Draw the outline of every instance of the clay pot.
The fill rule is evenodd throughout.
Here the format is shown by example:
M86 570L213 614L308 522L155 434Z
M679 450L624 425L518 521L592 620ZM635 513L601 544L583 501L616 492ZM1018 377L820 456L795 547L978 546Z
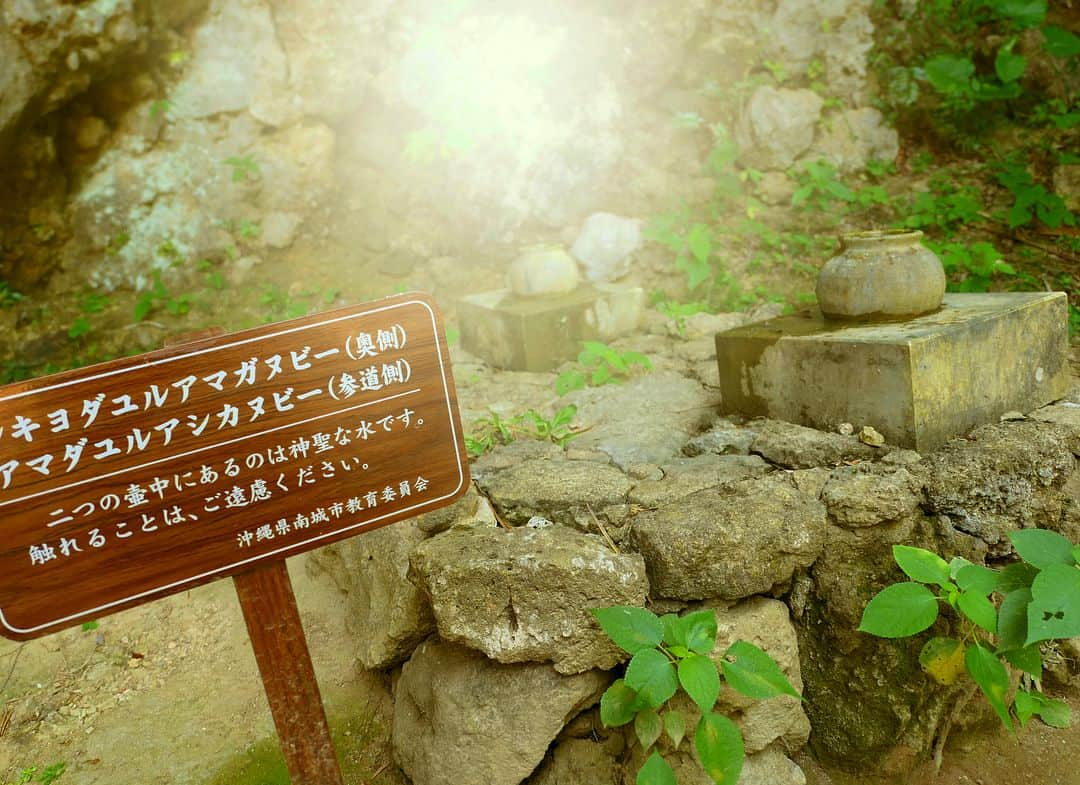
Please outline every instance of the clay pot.
M940 307L945 290L946 280L941 262L933 252L921 244L922 232L915 230L883 230L852 233L841 235L841 252L826 263L819 273L816 290L819 306L825 317L839 319L892 319L915 316L936 310Z
M510 265L507 275L508 285L516 295L528 297L566 293L575 290L580 282L580 273L577 263L561 245L534 245L526 248Z

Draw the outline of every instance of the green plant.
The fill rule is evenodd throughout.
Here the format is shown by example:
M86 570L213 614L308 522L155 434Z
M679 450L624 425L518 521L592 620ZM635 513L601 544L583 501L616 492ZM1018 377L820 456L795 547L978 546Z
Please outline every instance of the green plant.
M175 104L171 101L167 99L158 99L151 103L149 111L150 117L155 120L161 117L167 117L170 112L175 108Z
M619 727L633 722L635 734L643 752L649 756L637 774L636 785L675 785L675 774L660 751L661 746L677 751L686 736L691 717L668 702L682 689L700 714L693 733L693 747L706 774L718 785L734 785L739 779L745 755L741 732L730 718L714 710L723 684L756 701L786 695L801 699L774 660L761 649L743 640L734 641L724 652L718 665L711 656L716 645L717 624L714 610L695 611L680 617L672 613L659 617L646 609L632 606L614 606L591 611L601 627L614 643L632 656L622 678L617 679L600 698L601 719L606 727Z
M795 179L800 183L792 196L791 202L792 206L806 205L815 207L820 210L829 210L835 200L847 203L856 201L856 194L853 190L838 179L836 167L823 159L803 161L801 169L795 173Z
M153 287L139 295L134 306L133 317L135 321L142 321L159 307L163 306L168 313L175 315L184 315L190 310L191 296L187 294L173 296L165 286L160 272L155 272Z
M1080 549L1058 533L1038 529L1010 532L1010 539L1020 560L999 570L972 563L958 556L947 563L931 551L903 545L893 546L894 560L911 581L890 585L873 597L863 612L860 631L886 638L910 637L928 629L937 621L942 604L951 610L950 636L934 636L924 644L919 659L924 670L939 683L950 686L965 672L987 699L1004 726L1012 732L1014 716L1023 727L1036 714L1048 725L1065 728L1071 720L1068 704L1045 696L1038 687L1043 667L1042 643L1080 635ZM1021 686L1010 701L1010 669L1021 671Z
M585 341L577 359L578 367L563 372L556 378L555 385L556 393L561 396L573 390L582 389L588 385L596 386L627 381L631 376L635 366L648 370L652 370L652 363L644 354L630 350L620 351L598 341Z
M948 277L948 290L960 292L979 292L989 290L995 276L1017 276L1017 270L1001 258L1001 253L989 242L977 242L970 245L958 242L936 243L932 241L925 241L926 245L938 255Z
M549 419L533 409L509 418L503 417L493 410L489 410L489 415L474 422L473 428L464 438L467 451L474 458L485 454L496 446L510 444L519 436L552 442L563 447L581 432L572 427L572 422L577 412L577 406L569 405L561 408Z
M75 319L69 327L68 332L68 336L73 339L77 339L87 334L92 331L92 326L89 320L84 316L80 316Z
M266 321L273 321L296 318L308 314L308 305L294 298L285 290L275 284L265 284L260 299L260 303L267 307Z
M680 302L668 298L664 292L658 290L651 293L652 306L659 312L674 322L676 331L680 335L684 334L687 319L696 314L710 311L708 304L702 301Z
M260 167L258 163L252 155L248 154L240 156L232 156L224 160L224 163L232 168L231 181L237 183L257 179L260 173Z
M0 308L10 308L20 301L24 299L24 295L12 289L6 281L0 280Z
M1036 218L1048 227L1055 229L1063 225L1070 226L1076 225L1076 216L1070 212L1061 196L1048 190L1042 185L1035 182L1024 161L1013 155L994 166L995 179L1009 191L1013 198L1013 203L1004 218L1011 229L1026 225Z
M18 777L15 781L7 781L3 785L25 785L28 783L36 782L45 785L50 785L58 780L66 772L66 763L57 763L41 769L37 766L33 766L22 769Z

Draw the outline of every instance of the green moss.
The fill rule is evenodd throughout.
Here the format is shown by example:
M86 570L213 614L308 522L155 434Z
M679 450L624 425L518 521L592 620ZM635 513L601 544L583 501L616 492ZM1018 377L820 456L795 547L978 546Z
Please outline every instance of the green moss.
M389 735L378 718L366 713L348 717L330 717L331 733L345 782L366 782L385 769L390 760ZM204 785L292 785L275 735L258 741L243 752L228 760L206 781ZM389 783L396 782L395 778L384 775L380 780Z

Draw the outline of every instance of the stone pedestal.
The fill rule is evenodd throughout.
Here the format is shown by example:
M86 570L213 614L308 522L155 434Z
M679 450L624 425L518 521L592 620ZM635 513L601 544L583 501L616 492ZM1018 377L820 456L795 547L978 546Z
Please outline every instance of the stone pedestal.
M588 340L609 341L636 329L642 316L645 300L642 288L616 284L583 285L569 293L531 297L517 296L509 288L463 297L458 303L458 319L463 348L498 368L538 372L548 371L565 361L575 358L581 350L581 341Z
M947 294L940 311L906 321L864 324L826 321L820 314L783 317L718 333L716 342L723 410L727 413L772 417L828 431L844 422L875 427L891 444L926 452L982 423L996 422L1007 410L1030 411L1065 395L1068 382L1068 308L1065 293L1031 293Z

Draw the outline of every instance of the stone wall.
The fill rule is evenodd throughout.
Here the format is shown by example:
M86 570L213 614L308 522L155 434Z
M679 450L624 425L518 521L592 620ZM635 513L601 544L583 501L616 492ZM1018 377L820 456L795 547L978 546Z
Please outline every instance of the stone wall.
M806 781L791 756L809 740L816 757L859 771L905 771L927 756L956 692L936 687L917 665L922 638L891 642L856 632L863 608L880 587L903 578L891 558L891 544L906 543L981 562L1009 557L1007 531L1040 525L1080 540L1080 385L1069 399L1019 420L986 426L928 456L776 421L738 421L717 416L711 331L748 316L701 317L681 335L659 316L631 345L647 353L656 369L628 383L576 391L555 402L552 375L492 371L458 350L455 363L465 421L491 406L502 413L573 402L584 432L564 449L532 440L518 440L473 462L476 489L454 506L311 554L309 565L339 587L364 668L389 669L395 680L394 740L400 766L416 785L473 781L495 785L632 784L642 757L633 735L601 727L596 702L627 656L611 645L588 614L590 608L619 604L640 604L661 612L713 609L720 632L715 657L735 638L750 640L772 654L808 701L780 698L753 704L725 692L722 705L743 730L749 755L742 782L781 785ZM708 782L685 750L671 753L683 785ZM941 619L933 631L942 635L950 621Z

